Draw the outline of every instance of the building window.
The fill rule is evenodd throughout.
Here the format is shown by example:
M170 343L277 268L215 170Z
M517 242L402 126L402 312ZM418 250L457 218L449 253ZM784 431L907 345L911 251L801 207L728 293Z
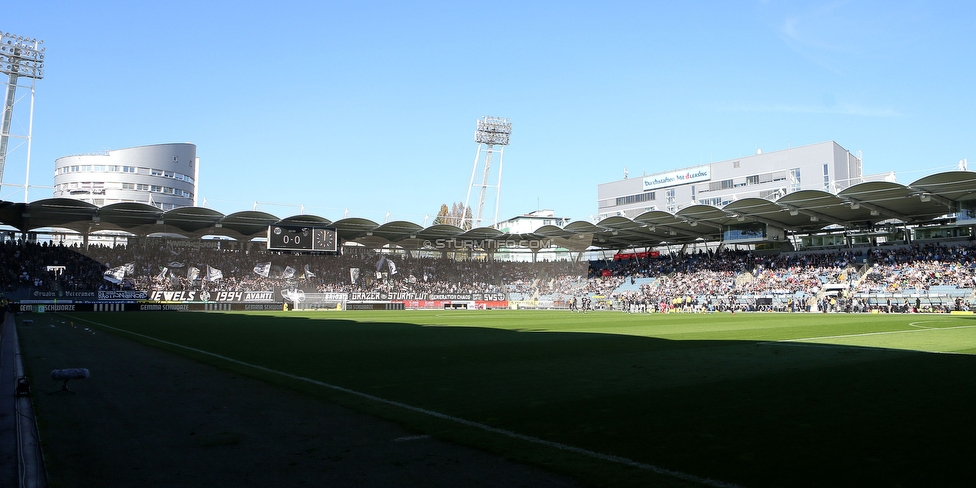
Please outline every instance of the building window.
M799 191L801 188L801 179L800 168L794 168L789 170L789 185L790 183L789 191L792 192Z
M649 201L655 200L655 192L647 192L639 194L616 198L616 205L624 205Z
M722 202L722 197L713 197L715 198L711 198L701 199L699 202L700 204L705 205L719 206Z
M122 189L125 190L135 190L135 184L133 183L122 183Z

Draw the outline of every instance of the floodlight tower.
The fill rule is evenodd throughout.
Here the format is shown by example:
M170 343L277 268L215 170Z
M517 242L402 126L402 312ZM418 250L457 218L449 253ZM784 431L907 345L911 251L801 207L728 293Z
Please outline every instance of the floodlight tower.
M511 122L506 118L484 116L477 122L477 126L474 139L478 144L478 150L473 164L471 177L463 211L462 220L466 220L471 228L480 227L487 189L493 186L496 190L494 224L498 223L498 212L500 197L502 169L504 146L508 145L512 127ZM471 189L474 185L480 187L480 197L476 217L470 218L468 216ZM497 149L498 155L498 173L495 185L488 184L493 154L496 150L494 146L502 146ZM483 167L482 176L480 183L475 183L475 178L479 165Z
M42 40L16 35L6 32L0 32L0 73L6 74L8 78L0 128L0 189L3 184L2 178L6 160L14 105L17 101L16 92L21 78L30 79L30 84L23 87L30 89L30 112L26 135L17 135L13 137L26 138L27 150L27 156L26 177L24 187L24 199L27 203L29 178L32 126L34 106L35 85L36 81L43 78L45 48L41 46Z

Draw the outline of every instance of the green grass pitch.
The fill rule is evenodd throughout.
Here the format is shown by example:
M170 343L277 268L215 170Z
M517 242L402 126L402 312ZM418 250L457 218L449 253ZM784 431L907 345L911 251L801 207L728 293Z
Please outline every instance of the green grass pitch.
M591 485L684 486L703 480L747 486L970 486L976 415L976 317L955 315L737 314L632 315L620 313L575 314L563 311L401 311L397 312L184 313L180 312L79 314L72 318L124 335L119 329L139 334L134 339L399 422L413 430L481 448L572 475Z

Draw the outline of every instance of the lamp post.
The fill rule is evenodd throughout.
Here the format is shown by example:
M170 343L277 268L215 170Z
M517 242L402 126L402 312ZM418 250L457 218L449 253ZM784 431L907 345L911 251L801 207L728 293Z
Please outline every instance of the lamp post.
M32 127L34 104L35 84L36 80L42 79L44 70L44 52L43 41L13 34L6 32L0 32L0 73L8 75L6 91L0 127L0 186L1 188L8 147L14 105L16 101L16 94L20 78L30 79L30 84L24 88L30 88L30 111L26 137L20 136L14 137L25 137L27 144L27 162L24 189L25 202L27 202L29 178Z
M496 190L494 224L497 224L500 195L504 146L508 145L512 127L511 122L506 118L484 116L477 121L477 126L474 138L478 145L478 150L473 164L471 177L462 215L462 222L468 219L467 215L472 187L480 187L480 197L478 205L477 215L472 217L473 221L467 220L471 228L479 227L481 223L487 188L494 186ZM498 173L496 185L489 185L489 178L493 154L495 150L494 146L501 146L498 150ZM480 183L475 183L475 177L484 153L482 178Z

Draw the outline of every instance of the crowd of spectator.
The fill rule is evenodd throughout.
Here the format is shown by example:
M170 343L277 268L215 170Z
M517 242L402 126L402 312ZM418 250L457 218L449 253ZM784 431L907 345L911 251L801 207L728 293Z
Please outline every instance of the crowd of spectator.
M857 292L896 293L908 291L917 292L929 291L934 286L952 286L959 288L972 289L976 283L976 274L973 269L976 264L976 250L970 246L950 247L931 244L919 247L898 249L872 249L871 260L874 264L857 287Z
M573 298L593 299L594 307L631 311L814 310L853 311L936 311L940 308L966 307L976 284L976 247L932 244L828 252L767 254L731 249L664 254L659 257L587 263L564 261L534 263L423 257L402 253L354 252L341 255L279 253L261 249L245 251L173 240L145 239L126 246L70 246L12 241L0 242L0 284L7 293L18 289L53 290L168 290L261 291L297 287L307 292L451 294L482 293L503 294L513 301L542 300L555 306L572 303ZM938 302L905 299L898 294L933 295L933 289L953 291L954 298Z

